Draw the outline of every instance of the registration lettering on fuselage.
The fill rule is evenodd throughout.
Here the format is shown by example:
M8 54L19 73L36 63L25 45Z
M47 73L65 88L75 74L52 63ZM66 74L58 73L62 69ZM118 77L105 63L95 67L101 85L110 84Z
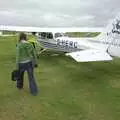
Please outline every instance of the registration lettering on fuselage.
M70 48L77 48L77 42L72 41L64 40L57 39L57 44L58 46L62 46Z

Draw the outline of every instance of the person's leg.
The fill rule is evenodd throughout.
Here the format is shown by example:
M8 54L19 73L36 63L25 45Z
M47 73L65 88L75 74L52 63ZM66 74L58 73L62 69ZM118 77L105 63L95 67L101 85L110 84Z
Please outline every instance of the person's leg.
M24 70L22 69L20 69L20 77L17 81L17 87L18 89L22 89L23 88L23 84L24 74Z
M38 89L35 81L34 73L32 65L32 61L31 63L30 61L29 66L27 70L29 81L29 85L30 91L32 95L36 95L38 93Z

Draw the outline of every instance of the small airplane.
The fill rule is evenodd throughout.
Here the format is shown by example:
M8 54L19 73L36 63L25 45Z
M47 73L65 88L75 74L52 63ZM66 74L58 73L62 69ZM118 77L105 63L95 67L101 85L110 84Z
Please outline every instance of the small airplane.
M2 27L0 25L0 30L17 31L22 32L20 31L31 32L37 32L37 42L44 48L43 51L48 49L58 51L64 52L66 56L70 56L75 60L78 62L82 62L99 61L109 61L113 59L112 57L117 56L115 57L120 57L120 16L117 16L115 19L111 20L105 29L97 37L89 38L73 38L65 35L64 33L67 32L80 32L80 29L58 29L45 28L41 29L33 27L16 27L12 26ZM84 31L85 33L85 30Z

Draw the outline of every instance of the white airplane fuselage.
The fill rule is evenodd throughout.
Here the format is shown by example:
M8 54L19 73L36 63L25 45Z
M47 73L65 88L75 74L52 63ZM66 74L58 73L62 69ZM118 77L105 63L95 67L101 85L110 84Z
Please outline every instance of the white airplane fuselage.
M100 40L96 38L98 37L88 38L79 38L63 37L59 37L51 39L45 38L47 39L40 39L42 38L38 36L37 40L43 47L43 48L47 49L51 49L52 50L66 52L68 53L78 51L89 49L97 49L102 51L106 51L112 56L120 57L120 40L116 38L114 41L110 40L104 40L104 39L100 41Z
M43 32L38 35L38 39L37 40L45 49L49 49L53 50L67 52L68 54L66 55L69 55L79 62L80 61L89 61L106 60L110 60L113 58L110 56L120 57L120 16L117 16L116 18L110 21L110 22L104 30L104 31L100 33L97 37L89 38L73 38L66 36L64 36L66 35L61 33Z

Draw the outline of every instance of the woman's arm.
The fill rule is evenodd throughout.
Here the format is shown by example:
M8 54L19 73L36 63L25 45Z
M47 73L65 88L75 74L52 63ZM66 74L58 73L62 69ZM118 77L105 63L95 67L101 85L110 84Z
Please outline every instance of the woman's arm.
M32 49L32 54L33 58L34 66L37 67L37 56L35 48L31 45Z
M18 65L19 61L19 46L17 44L16 49L16 66L17 70L19 67Z

